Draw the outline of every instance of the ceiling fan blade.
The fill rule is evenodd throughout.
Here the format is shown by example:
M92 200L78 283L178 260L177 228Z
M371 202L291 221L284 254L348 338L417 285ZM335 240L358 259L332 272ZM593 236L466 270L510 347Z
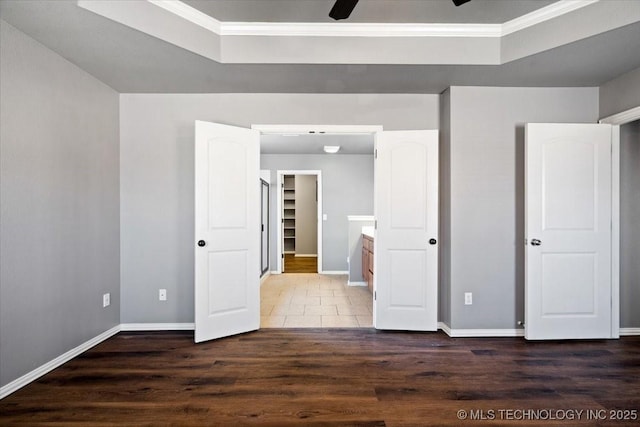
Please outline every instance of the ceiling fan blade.
M340 20L348 18L358 2L358 0L336 0L336 1L329 14L329 16L335 20Z
M452 0L455 6L459 6L470 1L471 0Z

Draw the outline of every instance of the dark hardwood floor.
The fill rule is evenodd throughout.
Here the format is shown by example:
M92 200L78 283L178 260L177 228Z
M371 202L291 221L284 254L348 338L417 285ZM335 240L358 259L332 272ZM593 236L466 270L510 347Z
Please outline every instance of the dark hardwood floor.
M269 329L195 345L191 332L120 333L31 384L0 401L0 426L225 426L248 425L290 426L330 426L535 425L555 426L592 425L638 425L634 420L611 420L611 416L625 416L624 410L640 410L640 337L626 337L619 340L550 342L528 342L518 338L450 338L441 333L382 332L371 329ZM533 416L548 418L531 422Z
M317 262L317 257L297 257L293 254L285 254L285 264L284 273L318 273Z

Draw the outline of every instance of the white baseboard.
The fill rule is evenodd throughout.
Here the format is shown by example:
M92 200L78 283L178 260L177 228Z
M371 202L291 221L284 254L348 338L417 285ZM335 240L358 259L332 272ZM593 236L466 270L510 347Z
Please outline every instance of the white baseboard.
M442 330L444 332L449 336L451 336L451 329L448 325L443 322L438 322L438 329Z
M269 272L272 275L277 275L282 274L281 272L276 270L273 270Z
M319 272L319 274L330 275L347 275L348 273L348 271L332 271L327 270Z
M44 375L76 357L82 353L116 334L121 330L119 325L112 328L89 340L70 350L50 361L0 388L0 400L12 393L34 381Z
M367 282L361 281L348 281L347 285L349 286L360 287L364 287L368 286Z
M316 254L295 254L295 257L312 257L316 258L319 256Z
M194 330L194 323L126 323L121 325L121 331L142 331L183 330Z
M449 337L524 337L524 329L453 329L444 323L439 321L438 328L444 331Z
M260 279L260 284L262 285L272 273L269 271L268 271L262 275Z
M619 333L620 336L635 336L640 335L640 328L620 328Z

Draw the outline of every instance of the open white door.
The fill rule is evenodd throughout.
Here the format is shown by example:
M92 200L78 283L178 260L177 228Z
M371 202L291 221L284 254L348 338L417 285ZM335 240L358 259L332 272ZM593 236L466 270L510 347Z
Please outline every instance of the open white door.
M438 203L438 131L433 130L417 131L385 131L376 133L374 212L377 223L374 242L374 290L377 298L374 304L374 326L378 329L437 331Z
M260 298L259 289L260 267L259 148L259 131L200 121L196 121L195 128L195 329L195 341L199 342L258 329L260 321Z
M612 205L611 126L602 124L526 124L525 216L526 244L525 258L525 338L533 339L610 338L612 333L611 303L612 299L611 268L611 209Z

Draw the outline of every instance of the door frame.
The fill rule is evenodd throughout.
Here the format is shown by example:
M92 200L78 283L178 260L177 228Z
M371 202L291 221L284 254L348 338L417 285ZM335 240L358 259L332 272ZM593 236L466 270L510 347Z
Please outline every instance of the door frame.
M640 119L640 106L632 108L599 120L599 123L612 125L612 234L611 238L612 242L612 256L611 270L612 288L611 305L612 325L611 338L620 338L620 126Z
M278 274L283 273L283 258L284 250L283 246L282 217L283 205L282 188L285 175L307 175L316 176L317 184L317 211L316 215L317 221L317 265L318 273L322 273L322 214L323 210L322 195L322 170L276 170L277 178L276 183L278 190L276 194L277 199L276 204L277 213L276 224L277 246L276 253L277 261L276 265Z
M251 129L259 130L261 135L266 134L305 134L309 133L330 134L370 134L374 136L378 132L383 130L383 125L311 125L275 124L252 124ZM282 231L280 225L282 221L282 211L281 190L277 193L277 208L276 228L277 234L276 269L273 273L278 274L282 274ZM322 265L322 196L321 171L314 171L321 173L318 176L318 273L321 274L324 272ZM277 171L277 187L279 191L282 184L282 175L287 174L302 174L306 171ZM374 259L374 269L375 267L375 257ZM280 172L284 172L281 176Z

